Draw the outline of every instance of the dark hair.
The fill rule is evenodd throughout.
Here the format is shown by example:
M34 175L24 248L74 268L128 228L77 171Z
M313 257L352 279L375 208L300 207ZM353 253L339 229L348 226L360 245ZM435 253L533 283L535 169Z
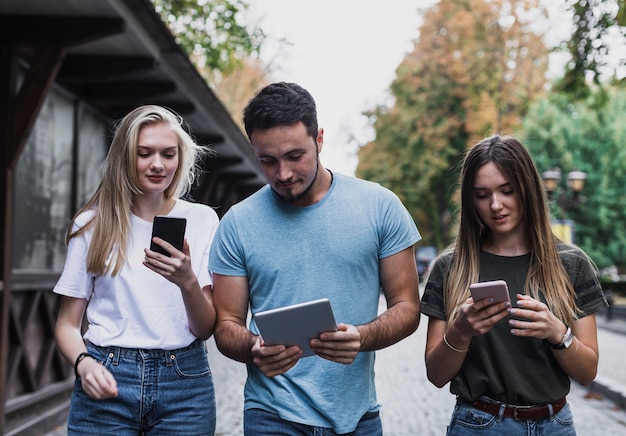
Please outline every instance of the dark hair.
M543 187L542 180L529 153L518 139L510 136L495 136L485 139L476 144L467 152L464 162L461 175L461 212L463 216L461 221L466 226L462 229L477 238L476 242L481 244L489 234L489 230L479 218L474 203L474 180L479 168L489 162L495 163L509 181L519 198L522 216L529 243L533 250L543 240L548 237L549 225L549 213Z
M461 206L458 235L452 247L455 259L448 273L444 286L444 299L446 303L446 315L448 320L453 319L461 305L469 296L469 284L479 281L480 251L484 242L490 237L491 231L480 218L475 206L474 197L475 178L478 171L485 164L493 162L510 184L519 201L526 241L530 254L530 263L523 291L537 300L545 296L546 303L557 317L569 325L577 318L577 312L573 287L560 259L556 238L551 229L547 200L542 181L530 154L517 138L510 136L493 136L477 143L467 151L460 176L461 192Z
M243 119L246 133L249 139L254 129L267 129L279 126L289 126L301 122L306 126L307 134L316 139L318 132L318 125L315 101L309 92L295 83L277 82L269 85L259 91L249 102L243 112Z

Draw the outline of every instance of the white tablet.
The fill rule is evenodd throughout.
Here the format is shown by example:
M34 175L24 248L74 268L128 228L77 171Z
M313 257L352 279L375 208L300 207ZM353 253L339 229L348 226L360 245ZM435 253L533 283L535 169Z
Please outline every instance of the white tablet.
M256 313L253 318L266 345L297 345L302 349L304 358L315 354L309 345L310 339L319 337L322 332L336 331L337 328L329 299L321 299L279 308Z

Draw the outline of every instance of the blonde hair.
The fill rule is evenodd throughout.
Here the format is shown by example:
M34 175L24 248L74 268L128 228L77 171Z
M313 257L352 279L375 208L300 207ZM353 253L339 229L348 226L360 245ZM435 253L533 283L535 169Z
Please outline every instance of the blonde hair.
M190 190L198 171L197 161L202 154L210 151L198 145L185 130L183 118L166 108L154 105L145 105L136 108L117 123L113 139L103 166L103 174L99 185L94 194L74 216L66 233L66 242L93 227L93 236L87 253L87 271L101 276L109 272L114 276L120 271L126 259L127 238L130 231L130 217L134 200L143 194L140 187L137 171L138 142L140 133L143 127L166 122L178 138L178 166L170 186L164 192L165 198L179 198ZM77 216L91 209L95 215L82 227L73 231Z
M511 184L514 191L518 198L522 215L522 223L530 253L530 263L523 291L537 300L542 292L551 311L567 325L572 325L578 314L573 286L561 261L557 247L558 240L551 229L547 199L540 176L529 153L518 139L510 136L495 136L481 141L469 149L464 159L460 177L461 198L460 205L459 231L455 242L448 252L453 251L453 258L447 278L444 282L444 300L446 304L446 316L449 321L455 317L460 306L469 296L469 285L478 281L480 268L480 251L483 244L490 236L490 230L480 218L474 204L474 181L478 169L488 162L493 162Z

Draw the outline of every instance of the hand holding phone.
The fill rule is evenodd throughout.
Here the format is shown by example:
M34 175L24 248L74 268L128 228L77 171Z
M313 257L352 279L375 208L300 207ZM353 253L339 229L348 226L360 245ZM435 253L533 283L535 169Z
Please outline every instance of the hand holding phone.
M510 302L510 298L507 283L503 280L497 280L470 284L470 292L474 302L490 297L493 297L493 304L507 301Z
M184 238L186 226L186 219L184 218L164 216L156 216L154 219L150 246L150 250L160 253L166 256L171 257L170 253L162 247L153 242L152 238L158 237L172 244L177 250L182 251L184 242Z

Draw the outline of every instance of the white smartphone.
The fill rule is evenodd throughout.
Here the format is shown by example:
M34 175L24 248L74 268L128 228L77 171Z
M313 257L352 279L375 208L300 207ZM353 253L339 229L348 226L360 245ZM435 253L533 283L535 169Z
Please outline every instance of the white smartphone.
M182 251L186 226L186 219L182 218L165 216L156 216L154 219L152 233L152 237L158 237L168 242L180 251ZM171 257L170 253L162 247L151 241L150 250L158 252L167 256Z
M503 280L497 280L470 284L470 292L474 302L490 297L493 297L494 303L498 303L508 301L510 302L510 298L507 283Z

